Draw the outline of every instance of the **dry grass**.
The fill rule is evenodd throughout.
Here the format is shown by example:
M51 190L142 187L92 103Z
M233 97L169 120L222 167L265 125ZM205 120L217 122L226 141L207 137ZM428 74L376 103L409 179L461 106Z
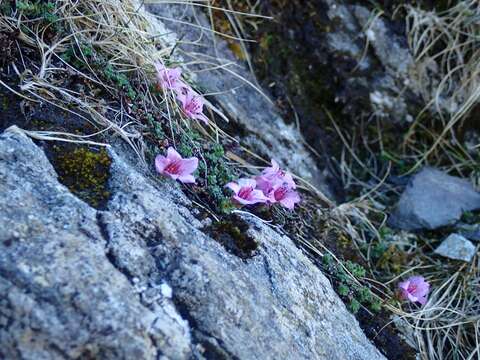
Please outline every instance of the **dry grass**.
M155 108L170 125L170 135L172 142L176 141L174 128L179 132L193 127L205 136L206 141L217 141L221 138L227 138L231 141L236 141L217 126L213 118L229 121L222 111L206 101L207 110L212 120L206 128L185 118L175 101L172 93L160 93L151 91L155 78L153 62L158 61L164 63L181 65L193 87L194 76L182 62L181 54L173 56L178 40L157 20L143 9L143 2L111 0L75 1L63 0L57 1L54 13L55 20L50 23L38 25L38 21L27 18L19 9L13 17L1 16L0 21L0 31L8 34L17 33L16 44L20 52L21 61L11 65L8 71L16 73L20 81L17 88L1 81L0 85L29 101L48 103L75 114L94 124L98 131L118 135L130 144L141 160L145 163L144 125L132 113L132 101L111 84L105 82L104 66L110 66L113 73L124 75L129 79L135 92L140 95L136 100L136 106L145 110ZM78 82L86 81L110 95L111 102L97 96L95 92L79 92L72 89L65 80L72 76L79 77ZM83 140L72 134L50 132L37 133L30 131L30 135L47 139L79 142ZM212 6L207 2L156 1L166 3L181 3L207 7L235 16L261 17L260 15L241 13ZM64 54L73 47L77 50L75 56L87 66L81 69L64 60ZM96 60L100 57L104 62L103 67L95 66L83 49L94 49ZM234 75L235 71L216 59L207 59L212 68L222 67ZM243 149L247 154L260 158L247 149ZM62 31L57 31L56 25L62 26ZM231 155L233 161L243 161ZM26 49L36 51L33 56ZM92 137L94 133L83 137Z
M478 253L471 263L462 265L434 255L434 250L446 235L441 231L422 234L415 234L389 229L386 225L388 209L399 194L400 187L386 181L394 167L397 174L399 165L379 156L380 149L388 149L380 136L362 131L367 125L360 125L358 131L346 131L335 124L334 126L344 144L343 153L337 160L337 166L346 186L359 196L347 204L341 205L332 212L335 217L330 226L336 227L353 241L354 247L368 265L369 281L384 302L384 307L401 319L404 329L424 360L465 359L480 359L480 273L479 269L480 259ZM421 274L433 285L427 304L423 307L399 302L395 293L399 281L413 274ZM407 159L396 153L398 162L406 160L412 167L415 159ZM375 247L383 245L381 257L375 256ZM366 119L370 127L378 122L374 119Z
M409 46L414 56L420 91L425 101L426 105L424 112L429 111L442 123L442 130L436 137L427 151L420 152L416 167L424 162L443 144L446 138L449 142L458 143L455 131L478 103L480 98L480 39L479 35L480 27L480 4L475 0L464 0L457 3L444 12L425 11L417 7L408 6L406 22ZM405 139L407 145L424 119L422 112L411 127Z
M384 302L385 308L402 319L407 332L418 350L422 359L428 360L461 359L480 359L480 339L479 335L480 315L480 278L478 253L471 263L462 265L434 255L434 249L446 235L440 231L429 234L413 234L388 229L385 225L388 208L399 189L386 181L392 167L392 162L383 160L384 166L378 155L370 147L371 143L381 141L378 137L373 140L369 139L362 133L351 135L338 128L344 141L344 154L338 161L339 168L346 184L355 192L359 193L358 198L335 209L336 221L331 226L336 226L352 240L356 250L368 264L370 282ZM413 274L419 274L425 277L432 285L428 303L422 308L397 301L395 293L399 281ZM383 254L379 258L374 256L375 246L383 245Z

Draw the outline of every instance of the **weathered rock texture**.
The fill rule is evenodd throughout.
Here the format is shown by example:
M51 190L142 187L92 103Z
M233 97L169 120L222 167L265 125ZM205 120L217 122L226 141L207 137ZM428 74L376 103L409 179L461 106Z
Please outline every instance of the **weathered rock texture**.
M342 102L345 106L345 111L358 114L367 110L365 103L369 104L371 109L377 116L398 122L412 121L417 108L421 103L414 75L414 62L407 45L405 37L396 33L393 24L387 19L376 16L375 12L358 5L343 5L331 0L323 0L324 6L328 8L327 14L330 31L327 35L328 42L325 46L327 53L345 66L339 66L332 70L337 76L341 77L342 90L337 95L336 100ZM356 64L353 72L352 64Z
M139 359L235 358L246 359L380 359L384 358L365 337L354 318L346 309L322 274L289 239L251 218L238 219L248 225L247 236L259 246L252 258L242 259L228 252L202 229L202 225L194 216L196 210L175 184L152 177L146 169L140 169L120 145L113 151L110 186L112 196L104 211L97 211L78 199L57 181L57 176L42 150L23 134L10 130L0 135L0 286L2 296L0 303L0 359L72 359L76 358Z
M403 193L389 221L391 226L407 230L430 229L434 229L443 226L450 225L459 220L463 213L467 211L471 211L480 208L480 195L467 180L462 179L448 175L438 170L427 167L415 175Z
M334 113L336 121L342 118L356 124L363 115L369 116L373 113L379 118L387 122L404 124L412 120L425 103L420 94L415 62L409 50L405 34L404 24L395 23L386 15L379 16L378 11L374 9L365 1L345 1L331 0L303 1L293 0L288 2L264 1L266 13L275 17L275 21L266 24L263 35L260 40L259 53L264 59L258 67L269 83L275 83L274 90L282 97L286 91L299 114L302 127L314 133L318 133L310 123L315 123L321 127L328 118L324 119L322 105ZM303 131L308 139L309 134Z

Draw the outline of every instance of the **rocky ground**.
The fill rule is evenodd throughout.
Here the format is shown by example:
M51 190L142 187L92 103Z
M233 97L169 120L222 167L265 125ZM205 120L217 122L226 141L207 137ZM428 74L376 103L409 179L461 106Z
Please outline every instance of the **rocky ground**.
M411 329L458 322L468 318L466 328L456 328L464 352L474 347L474 324L478 315L478 294L469 289L478 257L480 195L462 171L447 171L446 163L436 158L429 167L398 156L399 140L424 106L425 97L401 21L391 16L396 2L383 3L385 16L377 16L377 7L353 1L260 1L258 11L274 18L258 20L244 31L257 42L248 46L250 65L236 42L212 35L211 24L232 35L236 34L220 15L198 7L175 4L133 3L149 19L152 38L166 33L161 45L169 49L170 61L186 64L192 82L223 115L214 117L220 129L233 138L220 140L221 154L218 159L210 143L197 141L211 167L214 163L219 186L229 163L219 159L224 155L247 158L246 165L265 166L259 159L274 159L302 179L304 203L296 213L256 210L233 212L223 211L224 195L212 194L213 187L203 180L189 188L157 176L152 165L152 154L172 143L166 126L155 127L143 114L135 119L148 124L132 131L146 134L144 158L115 132L105 132L88 140L107 143L108 147L52 141L43 130L86 134L97 130L93 117L82 109L79 116L44 101L32 102L19 97L20 85L32 77L27 71L20 77L11 65L39 68L32 44L27 42L26 60L13 50L0 56L1 72L0 109L0 289L0 358L11 359L385 359L436 358L426 347L428 337ZM441 270L462 280L461 304L471 301L463 319L444 317L434 325L417 316L420 306L401 307L393 282L410 269L422 269L433 285L432 303L443 309ZM114 106L129 107L128 117L151 109L134 101L121 77L112 80L123 85L117 99L112 93L96 92L110 107L105 116L116 121ZM370 201L374 210L367 213L377 233L365 232L361 220L348 221L338 204L361 197ZM10 47L22 43L11 29L0 28L0 41ZM72 74L67 85L83 93L93 85ZM448 341L444 341L444 358L459 356ZM380 131L385 143L369 141ZM364 236L361 243L350 231L352 227ZM179 147L186 145L180 132Z

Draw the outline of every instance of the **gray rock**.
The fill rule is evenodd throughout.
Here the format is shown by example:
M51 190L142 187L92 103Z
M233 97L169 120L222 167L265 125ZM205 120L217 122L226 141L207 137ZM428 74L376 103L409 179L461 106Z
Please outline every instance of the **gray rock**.
M371 63L375 62L372 57L378 59L382 65L383 71L375 70L377 73L375 81L369 81L369 99L371 108L377 116L384 117L399 123L404 123L412 120L419 102L419 92L416 88L416 82L411 75L411 71L414 67L414 62L409 50L406 45L405 39L395 34L390 27L388 20L381 17L376 17L374 13L362 6L351 6L350 9L361 28L357 29L364 33L364 39L372 50L368 56ZM414 98L418 102L412 101Z
M452 259L461 261L470 262L474 256L476 252L476 248L471 242L461 235L453 233L449 235L439 246L435 251L436 254Z
M389 220L390 226L406 230L431 229L435 229L442 226L450 225L459 220L463 213L467 211L471 211L480 208L480 195L467 180L451 176L432 168L427 167L415 175L401 196L400 199Z
M403 33L395 30L393 23L386 17L378 16L377 12L360 5L348 5L335 0L317 0L314 5L318 12L327 8L327 20L323 21L322 26L328 29L324 34L321 30L311 33L311 27L300 33L306 36L319 39L315 43L321 48L311 51L317 59L318 65L326 64L325 72L330 73L331 79L327 80L329 87L335 92L335 101L342 104L344 115L357 117L362 113L373 112L380 118L399 123L405 123L413 120L414 116L423 105L419 84L414 71L415 65ZM309 19L305 19L306 25L299 26L309 26ZM334 61L336 66L330 66Z
M152 177L122 145L111 150L112 162L110 186L112 196L104 211L96 211L78 199L57 181L57 175L40 148L22 134L11 130L0 136L0 292L7 295L0 299L0 359L65 359L69 358L140 359L232 358L249 359L385 359L368 340L354 319L334 292L328 280L290 240L266 225L248 216L235 220L247 225L246 238L259 245L253 257L242 259L230 253L218 242L202 230L203 226L192 214L195 206L183 195L178 184Z
M112 264L106 241L99 226L96 211L75 197L57 181L57 175L40 148L23 135L7 132L0 136L0 245L0 290L3 295L0 304L0 359L65 359L69 358L142 359L155 359L160 353L175 359L186 358L190 351L190 335L188 326L171 304L148 308L140 300L140 295L126 277Z

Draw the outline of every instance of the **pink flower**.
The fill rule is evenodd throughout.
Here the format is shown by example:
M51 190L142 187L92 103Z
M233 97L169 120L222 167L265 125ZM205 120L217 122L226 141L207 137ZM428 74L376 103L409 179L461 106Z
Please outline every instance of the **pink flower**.
M200 120L206 124L208 124L208 118L203 114L203 110L204 102L201 96L197 94L191 89L185 86L178 92L177 99L182 103L182 109L186 116L192 119Z
M279 165L276 161L272 159L271 162L272 166L264 169L261 175L256 177L257 184L258 188L262 190L267 195L272 190L273 184L280 182L282 183L286 183L289 188L294 189L296 188L296 185L291 174L280 169Z
M183 183L195 183L195 179L192 173L197 169L198 165L198 159L195 157L184 159L181 156L173 147L169 147L167 151L167 155L166 157L158 155L155 160L155 165L157 172L163 175L179 181Z
M256 179L257 187L263 191L264 195L268 197L270 203L279 203L286 208L291 210L294 209L295 204L299 202L300 198L299 194L295 191L296 185L291 174L280 169L279 165L273 158L271 161L272 166L264 169L261 175L257 176Z
M278 202L284 207L290 210L293 210L296 203L300 202L300 196L296 191L292 189L288 183L284 182L279 182L277 179L277 183L273 185L269 193L268 194L269 202L274 203Z
M237 183L233 182L228 183L226 186L234 192L234 194L232 197L235 201L243 205L249 205L259 203L264 203L268 200L261 190L256 189L256 181L253 179L249 179L243 178L239 179Z
M185 85L181 80L181 74L182 72L180 68L174 68L170 69L165 67L162 63L156 62L154 64L157 71L157 80L159 85L162 89L169 90L180 91Z
M427 302L427 295L429 292L430 284L421 276L413 276L404 281L399 283L399 287L401 292L401 297L406 300L407 299L413 302L418 302L423 305Z

